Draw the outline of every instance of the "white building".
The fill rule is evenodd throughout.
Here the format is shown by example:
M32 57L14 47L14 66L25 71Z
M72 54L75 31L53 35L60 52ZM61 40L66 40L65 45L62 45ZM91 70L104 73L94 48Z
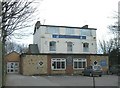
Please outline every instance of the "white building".
M63 53L63 54L67 53L80 54L78 53L83 54L96 54L97 52L96 35L96 30L98 29L92 28L88 28L88 25L86 25L82 27L76 27L62 26L46 25L41 25L39 21L38 21L35 26L33 37L33 44L37 44L38 46L39 52L42 53Z

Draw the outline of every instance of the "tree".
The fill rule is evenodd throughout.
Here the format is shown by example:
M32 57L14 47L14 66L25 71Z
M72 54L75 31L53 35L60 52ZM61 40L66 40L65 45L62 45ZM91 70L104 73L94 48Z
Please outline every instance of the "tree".
M112 18L116 21L114 23L108 26L108 27L110 31L113 35L114 38L112 38L115 42L115 43L114 47L115 45L117 50L117 48L120 49L120 35L119 37L120 33L120 11L118 9L118 12L114 13L118 15L116 15ZM120 6L117 8L120 9ZM119 4L120 4L120 3L119 2Z
M37 6L34 5L35 0L30 1L28 0L4 0L2 3L2 30L3 44L5 44L6 39L11 36L12 36L14 31L17 30L22 29L28 27L30 27L30 21L34 20L32 18L34 17L32 17L36 10L37 10Z
M99 41L99 43L100 47L103 52L103 53L107 53L109 56L109 61L110 65L120 64L119 60L120 61L119 59L120 55L120 17L119 13L120 15L120 10L116 13L119 15L116 15L112 18L116 21L114 23L108 26L108 27L110 31L113 36L111 37L109 41L103 40L104 41ZM120 8L120 5L119 6Z
M99 45L101 49L101 50L103 53L104 54L108 54L109 58L109 63L110 67L112 65L118 64L118 60L119 62L118 58L120 57L119 55L120 53L118 49L117 47L116 49L117 44L116 40L118 39L110 39L109 41L103 40L104 41L99 41Z
M24 44L20 44L13 42L7 41L5 47L5 48L7 52L6 51L7 54L13 51L15 51L21 54L22 53L26 53L28 50L28 46Z
M101 49L101 50L103 53L104 54L109 54L112 50L114 47L114 41L112 39L108 41L102 40L101 42L99 39L99 45Z
M113 49L109 54L109 62L110 66L119 64L120 62L119 57L120 59L120 54L119 56L120 53L118 49Z
M8 38L14 34L12 33L16 30L22 29L30 26L29 23L33 20L31 19L33 14L34 14L37 9L37 6L34 5L35 0L30 0L32 1L28 0L3 0L2 3L2 14L1 12L0 16L2 16L2 27L1 25L2 31L2 58L4 58L5 53L5 43L7 39ZM2 82L3 87L4 85L4 81L5 71L3 71L2 76L3 74L2 79L3 84ZM4 63L4 59L2 61L2 67L3 65L2 69L4 69L5 64Z

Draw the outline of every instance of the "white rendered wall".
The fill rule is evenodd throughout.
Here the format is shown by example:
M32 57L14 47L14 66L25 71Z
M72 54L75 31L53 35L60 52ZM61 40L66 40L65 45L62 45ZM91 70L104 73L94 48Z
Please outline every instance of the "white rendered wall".
M37 28L36 34L35 32L34 37L33 41L34 39L33 43L36 44L38 44L39 49L40 53L87 53L96 54L97 52L97 48L96 39L93 38L96 37L96 30L91 30L92 32L92 36L87 36L86 39L77 39L61 38L52 38L52 34L50 34L46 33L46 28L45 26L41 26L38 30ZM56 51L49 51L49 42L52 41L56 41ZM73 51L71 52L67 52L67 42L72 42L73 44ZM87 43L85 42L89 43L89 52L83 52L83 43ZM59 34L61 35L65 35L65 29L67 28L63 28L61 27L59 28L60 32ZM75 34L73 35L77 35L80 36L79 31L79 29L75 29Z

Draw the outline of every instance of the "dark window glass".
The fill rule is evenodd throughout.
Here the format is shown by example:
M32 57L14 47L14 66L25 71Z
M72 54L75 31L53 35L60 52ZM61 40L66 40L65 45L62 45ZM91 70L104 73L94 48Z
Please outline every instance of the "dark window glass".
M83 68L87 67L84 65L87 63L83 62Z
M77 62L74 62L74 68L77 68Z
M56 42L52 41L53 42L50 42L49 46L50 44L50 51L56 51Z
M57 69L60 69L60 62L57 62Z
M78 68L82 68L82 62L78 62Z
M85 43L84 42L83 47L88 48L89 44L90 43Z
M11 69L11 72L13 72L13 69Z
M89 43L84 43L83 46L83 51L85 52L89 52Z
M68 42L67 45L67 51L72 51L72 47L73 43L72 42Z
M61 62L62 69L66 68L65 67L65 62Z

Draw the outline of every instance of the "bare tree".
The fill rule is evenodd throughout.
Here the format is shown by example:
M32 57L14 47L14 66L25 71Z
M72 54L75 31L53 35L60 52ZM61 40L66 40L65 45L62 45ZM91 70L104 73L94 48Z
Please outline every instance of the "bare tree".
M28 50L28 45L23 44L19 44L14 42L7 41L5 47L5 48L7 52L5 53L11 53L9 52L15 51L21 54L22 53L26 53Z
M112 18L116 21L114 23L108 26L109 29L113 35L114 38L112 38L115 43L114 43L116 47L116 50L118 48L119 50L120 46L120 12L118 11L119 12L115 12L115 16ZM120 8L119 7L119 9L120 9Z
M16 30L22 29L30 26L30 22L34 19L31 19L34 17L32 17L36 10L37 10L37 6L34 5L35 0L29 1L31 0L4 0L2 3L2 38L3 36L2 40L4 45L6 40L9 36L13 35L13 32Z
M114 47L114 41L112 39L108 41L102 40L103 41L99 41L99 45L104 55L105 54L109 54Z
M0 16L2 16L2 27L1 25L2 31L2 58L4 58L5 53L5 43L8 37L9 38L12 34L13 36L13 32L16 30L22 29L31 26L29 25L32 20L33 17L32 17L36 10L37 10L37 6L34 5L35 0L3 0L2 3L2 14L1 12ZM4 78L6 71L5 73L5 68L4 59L2 61L2 70L3 68L2 75L2 86L6 85L3 83L5 82Z

